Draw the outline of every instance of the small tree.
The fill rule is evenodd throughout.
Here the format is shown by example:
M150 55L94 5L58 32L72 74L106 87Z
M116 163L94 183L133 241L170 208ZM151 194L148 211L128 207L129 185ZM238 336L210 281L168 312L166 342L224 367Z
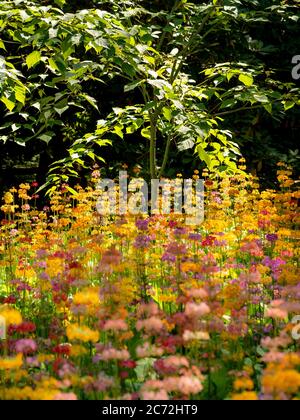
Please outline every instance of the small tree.
M68 181L70 177L77 176L77 167L85 165L86 159L102 158L95 153L95 145L103 146L112 142L116 136L124 139L129 135L135 135L147 144L149 160L149 177L154 178L163 176L168 166L170 152L175 145L181 150L193 149L210 170L236 172L237 168L235 161L240 152L233 134L226 125L226 118L231 114L261 109L270 114L286 111L299 103L299 89L292 83L284 83L273 78L272 68L266 69L261 62L254 59L250 34L252 23L266 25L277 15L281 22L293 22L299 18L299 9L281 2L262 11L256 1L249 1L246 6L235 0L222 1L214 0L199 4L185 0L176 0L168 10L168 3L151 2L134 0L102 1L102 9L76 10L71 13L64 13L67 3L55 1L55 5L43 6L36 2L3 1L0 7L0 19L6 22L0 41L0 47L6 56L5 80L1 87L0 100L8 111L3 126L2 141L12 140L22 145L45 142L48 148L59 130L70 142L65 146L69 152L50 169L47 185ZM76 110L78 118L84 117L87 106L98 111L98 102L84 89L87 83L96 85L113 80L117 75L127 81L123 92L135 100L133 105L116 107L110 114L99 120L95 132L85 134L75 141L67 136L69 110ZM246 48L239 43L242 38ZM219 61L222 56L227 62Z

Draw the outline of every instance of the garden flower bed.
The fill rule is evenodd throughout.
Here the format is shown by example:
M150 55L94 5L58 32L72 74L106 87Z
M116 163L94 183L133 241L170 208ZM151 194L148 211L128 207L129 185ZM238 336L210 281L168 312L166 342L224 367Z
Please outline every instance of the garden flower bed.
M2 330L0 357L0 399L83 400L122 399L252 399L294 399L300 397L300 311L299 222L298 203L300 196L288 167L279 166L280 191L260 191L256 179L239 175L237 179L225 177L216 181L206 180L205 222L196 228L185 225L184 219L172 214L168 216L127 216L111 219L100 217L96 210L97 191L92 186L84 190L77 186L75 197L65 187L51 198L51 206L41 211L36 209L36 186L23 185L6 193L4 197L0 235L0 311Z

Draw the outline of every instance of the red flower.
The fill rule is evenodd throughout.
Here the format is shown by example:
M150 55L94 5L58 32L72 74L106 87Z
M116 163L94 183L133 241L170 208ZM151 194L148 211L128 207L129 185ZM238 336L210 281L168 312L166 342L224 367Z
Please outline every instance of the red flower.
M137 365L135 361L131 360L126 360L128 361L121 361L120 363L120 367L130 369L134 369Z
M53 365L53 369L55 373L59 373L58 372L64 363L65 361L66 360L61 357L59 357L54 361Z
M125 379L128 378L129 374L127 371L121 371L120 374L121 379Z
M25 321L17 327L17 331L19 332L26 333L34 332L36 329L36 325L32 322L27 322Z
M16 297L11 295L12 296L9 296L5 298L4 297L3 303L6 304L15 304L17 300L17 298Z
M60 344L56 346L52 349L53 352L61 355L65 355L69 356L71 352L71 345L66 343L67 344Z
M216 238L212 236L207 236L205 240L203 241L202 242L202 246L211 246L213 245L215 240L216 240Z
M27 321L25 321L18 325L10 325L8 330L8 334L11 335L16 332L19 333L25 334L26 333L31 333L35 331L36 330L36 326L33 322Z

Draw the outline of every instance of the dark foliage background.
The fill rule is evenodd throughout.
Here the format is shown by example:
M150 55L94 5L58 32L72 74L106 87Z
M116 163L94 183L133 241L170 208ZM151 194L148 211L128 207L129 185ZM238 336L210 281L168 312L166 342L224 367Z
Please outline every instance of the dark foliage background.
M247 62L262 66L265 72L273 71L273 78L284 83L291 83L292 57L300 54L299 37L299 21L281 19L280 15L269 13L267 22L256 17L264 16L268 7L281 5L299 15L299 1L284 2L279 0L236 1L248 13L253 12L253 19L246 24L238 21L230 26L216 28L206 39L206 46L199 53L195 52L189 59L186 65L195 80L201 82L201 70L220 62ZM64 157L64 149L70 145L73 139L82 136L96 125L96 121L109 114L114 107L121 107L139 102L141 98L138 91L124 93L125 80L117 76L111 79L107 77L103 79L105 83L95 85L92 80L83 80L84 91L95 98L99 108L100 115L92 105L85 104L84 109L79 110L73 107L63 114L63 125L57 125L54 129L55 134L49 143L39 142L30 142L25 147L13 141L0 142L0 181L1 189L24 180L37 178L39 182L43 183L50 165L54 162ZM235 140L240 146L242 153L245 157L250 171L259 175L264 186L273 186L275 181L276 163L281 160L291 164L299 176L300 160L299 148L300 108L296 106L283 112L279 109L271 115L262 108L229 114L225 120L226 126L235 133ZM148 153L145 143L137 140L137 133L126 137L126 141L117 141L112 145L100 151L107 163L105 167L107 172L113 174L126 162L131 169L137 164L143 167L148 159ZM171 152L167 175L171 176L179 172L190 174L192 170L204 166L194 154L193 150L179 151L174 148ZM113 12L113 6L110 1L80 0L63 2L51 0L37 2L43 5L62 6L65 13L96 7ZM153 12L169 11L175 2L171 0L139 0L139 5ZM16 113L4 118L4 105L0 105L1 124L21 122L22 118ZM18 44L9 44L9 56L18 55L20 51ZM164 17L157 16L156 25L165 25ZM93 53L82 50L81 54L89 59L93 58ZM89 169L79 172L83 178L88 174ZM45 95L51 95L52 90L45 88ZM162 48L169 47L167 41ZM300 81L293 81L300 87ZM224 4L233 4L224 0Z

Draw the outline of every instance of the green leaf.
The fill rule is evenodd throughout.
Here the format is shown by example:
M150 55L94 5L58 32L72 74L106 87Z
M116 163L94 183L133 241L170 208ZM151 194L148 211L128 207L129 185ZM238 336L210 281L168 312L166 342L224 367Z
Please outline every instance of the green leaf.
M65 186L65 187L72 195L73 196L77 196L78 194L78 192L69 186Z
M228 99L223 101L222 102L220 109L228 108L232 107L237 104L237 100L234 98L230 98L232 99Z
M167 121L171 122L172 118L172 110L170 108L164 107L163 110L163 114Z
M65 5L66 1L67 0L54 0L54 3L61 7L61 8Z
M82 94L82 97L95 109L99 112L99 110L96 99L86 94Z
M144 82L142 81L135 81L129 84L124 87L124 92L126 93L131 91L135 89L135 88L139 86Z
M184 151L193 148L195 144L195 142L193 138L189 138L184 140L180 142L179 142L177 146L179 151Z
M43 141L47 144L50 142L53 136L53 133L49 133L51 132L43 134L37 138L39 138L39 139Z
M0 40L0 49L2 49L6 50L5 46L2 40Z
M210 169L211 165L211 159L209 155L203 148L201 145L197 145L196 149L198 153L200 159L205 162L208 168Z
M131 65L127 63L123 63L122 68L125 73L131 77L134 77L136 73L135 69Z
M69 109L69 106L68 105L62 108L55 107L54 110L55 108L55 110L60 116Z
M26 91L24 86L20 85L16 85L14 89L15 95L16 100L24 105L25 104L26 94L25 96Z
M255 100L261 103L269 104L269 100L267 96L263 94L254 94L253 97Z
M49 58L48 62L50 67L52 71L58 71L59 69L55 61L53 60L55 59Z
M144 138L151 139L151 129L150 127L146 127L142 129L141 134Z
M123 129L124 127L121 125L116 125L114 128L113 133L117 134L122 140L124 138Z
M270 102L269 104L265 104L264 107L269 114L272 114L272 105Z
M285 101L283 102L284 106L284 110L286 111L294 107L295 106L295 102L293 101Z
M28 69L32 68L33 67L41 61L41 53L38 51L34 51L26 57L26 62Z
M7 98L3 96L2 98L1 96L1 102L3 102L9 111L12 111L15 107L16 106L15 102L14 102Z
M217 158L218 158L220 163L223 163L225 158L222 152L220 152L217 154Z
M136 132L137 129L136 126L132 125L130 127L129 125L126 129L126 134L134 134L132 133Z
M216 153L220 152L221 148L221 145L219 143L215 142L214 142L211 144L213 148L214 148Z
M253 77L251 75L247 74L240 74L239 79L245 86L249 87L253 85L254 81Z

